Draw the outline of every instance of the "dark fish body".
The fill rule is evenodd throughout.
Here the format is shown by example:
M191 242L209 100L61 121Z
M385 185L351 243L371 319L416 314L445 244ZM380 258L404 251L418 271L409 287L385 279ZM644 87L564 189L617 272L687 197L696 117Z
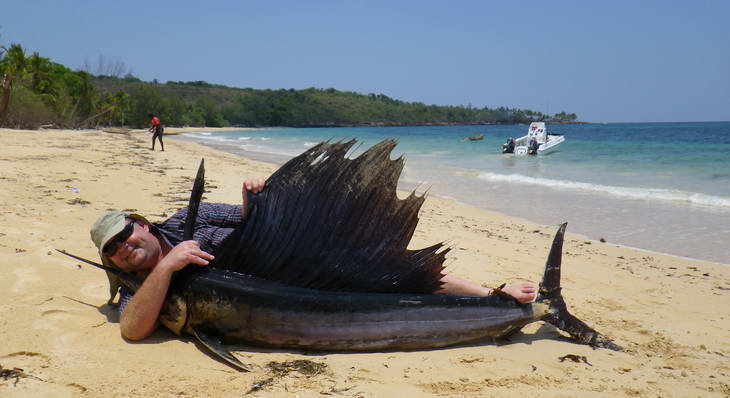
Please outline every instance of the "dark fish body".
M160 321L174 333L193 335L217 357L239 370L247 370L245 366L229 352L223 343L238 343L310 350L331 351L403 350L437 348L487 338L499 338L510 334L535 321L543 320L566 332L576 341L596 347L618 350L622 348L569 313L561 294L560 277L563 239L566 223L558 229L549 254L537 299L534 303L520 304L510 297L500 294L487 297L473 297L427 294L372 293L325 291L286 285L226 270L213 268L183 270L173 278L160 315ZM65 253L70 256L114 273L129 287L136 290L142 282L138 277Z
M330 292L289 286L223 270L210 269L191 273L175 282L169 302L175 303L177 310L168 311L178 315L163 317L164 323L174 331L195 335L197 330L214 330L223 341L312 350L349 350L416 349L440 347L489 337L499 338L547 315L548 305L541 303L521 305L511 299L500 296L472 297L433 295Z
M561 294L560 277L563 239L566 223L558 230L548 257L538 297L534 303L520 304L510 297L499 294L487 297L472 297L430 294L363 293L324 291L285 285L226 270L211 268L183 272L174 279L161 316L162 323L177 334L185 333L193 335L216 355L238 369L245 370L245 366L224 347L222 343L240 343L307 350L330 351L403 350L436 348L488 338L504 337L535 321L544 320L567 332L575 341L618 351L620 347L569 313Z

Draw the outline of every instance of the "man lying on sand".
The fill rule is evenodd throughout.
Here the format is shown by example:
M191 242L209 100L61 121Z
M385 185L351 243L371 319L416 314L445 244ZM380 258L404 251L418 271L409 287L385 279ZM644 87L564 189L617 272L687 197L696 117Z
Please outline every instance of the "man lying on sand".
M184 224L188 209L182 209L161 224L152 224L141 215L117 211L109 211L100 216L90 230L92 240L98 249L102 263L144 277L145 281L136 293L123 286L120 291L120 327L122 335L129 340L141 340L149 336L159 325L159 315L174 272L182 269L189 265L206 266L215 258L212 254L224 240L245 218L248 206L247 192L260 193L264 187L264 179L251 179L243 182L243 206L221 204L201 203L195 225L194 240L183 241ZM441 280L443 286L435 293L468 296L487 296L493 293L493 289L446 274ZM536 298L537 288L527 282L504 286L501 290L521 303L531 302ZM113 291L112 295L116 295L116 286L112 285Z

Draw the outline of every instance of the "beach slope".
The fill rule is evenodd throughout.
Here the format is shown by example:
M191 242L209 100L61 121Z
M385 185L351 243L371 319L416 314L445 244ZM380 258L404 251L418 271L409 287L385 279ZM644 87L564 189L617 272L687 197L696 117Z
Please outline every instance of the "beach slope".
M130 343L120 337L116 308L107 305L107 281L104 273L55 252L61 248L93 260L98 257L87 230L99 214L111 208L138 212L157 222L185 206L200 157L206 158L207 202L240 203L242 178L269 175L277 167L216 151L200 145L167 139L164 152L149 150L150 136L143 133L113 134L94 130L78 131L56 130L38 131L0 130L4 146L0 150L0 265L0 397L133 396L162 397L179 396L300 396L383 397L387 396L462 397L535 396L730 397L730 267L620 247L609 242L590 241L569 232L564 246L563 293L571 312L627 348L622 352L595 349L566 340L555 328L538 321L506 341L489 341L438 350L372 353L309 353L238 346L235 354L254 371L242 374L204 354L189 338L176 336L162 328L142 343ZM425 203L411 247L421 247L445 240L453 249L447 260L448 270L459 276L490 285L519 281L538 282L556 226L537 225L429 196Z

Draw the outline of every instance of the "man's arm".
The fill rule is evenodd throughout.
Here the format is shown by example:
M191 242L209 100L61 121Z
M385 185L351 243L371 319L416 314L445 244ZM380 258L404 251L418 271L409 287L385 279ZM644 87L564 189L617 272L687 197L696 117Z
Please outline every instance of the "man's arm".
M159 325L159 313L170 283L172 273L158 267L149 274L142 285L130 300L120 318L120 328L122 336L133 341L141 340L149 336Z
M210 254L200 250L199 245L196 241L185 241L174 247L153 269L146 278L142 285L129 302L120 318L120 327L122 336L133 341L141 340L149 336L159 325L159 314L170 284L171 278L174 272L182 269L189 264L194 264L205 267L214 257Z

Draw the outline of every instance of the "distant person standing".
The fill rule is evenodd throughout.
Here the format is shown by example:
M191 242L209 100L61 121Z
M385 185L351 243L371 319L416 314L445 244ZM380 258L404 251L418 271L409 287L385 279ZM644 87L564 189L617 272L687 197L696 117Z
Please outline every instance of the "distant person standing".
M153 133L152 142L152 146L151 150L155 150L155 139L159 139L161 150L164 151L164 146L162 138L164 130L162 126L158 117L151 113L147 116L151 118L150 126L148 130L149 132Z

